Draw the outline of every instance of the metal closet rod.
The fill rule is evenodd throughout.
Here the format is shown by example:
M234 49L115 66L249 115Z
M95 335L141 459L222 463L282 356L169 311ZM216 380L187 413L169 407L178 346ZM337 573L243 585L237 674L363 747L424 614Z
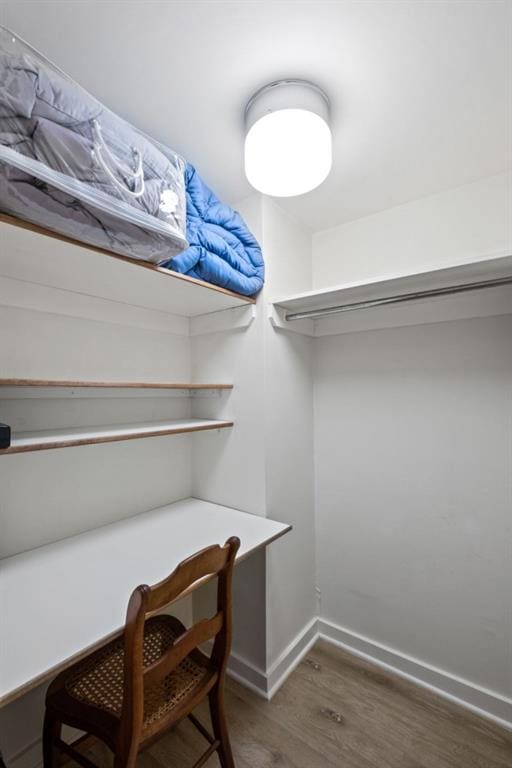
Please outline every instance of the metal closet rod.
M512 276L456 285L408 293L345 304L337 305L320 309L316 309L297 312L286 313L285 320L290 321L311 318L318 318L363 309L367 309L387 305L397 304L422 299L474 291L505 285L512 284Z

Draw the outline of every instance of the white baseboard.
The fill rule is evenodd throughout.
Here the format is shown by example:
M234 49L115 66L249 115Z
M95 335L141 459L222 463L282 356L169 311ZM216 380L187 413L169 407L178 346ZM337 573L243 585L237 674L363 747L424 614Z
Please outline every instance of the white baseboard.
M306 625L283 651L269 669L267 673L267 698L270 700L283 684L288 677L298 665L309 651L316 641L318 637L318 621L315 617Z
M317 621L315 617L303 628L283 651L266 672L256 667L239 655L232 652L228 666L228 674L243 685L267 700L272 698L295 668L305 656L317 639L318 635L317 628Z
M43 765L42 748L42 736L38 736L35 740L26 746L18 752L10 757L4 756L8 768L39 768ZM71 743L85 734L82 732L67 726L63 726L62 737L67 742Z
M460 705L471 711L508 729L512 729L512 700L501 695L418 660L323 619L318 619L318 633L319 637L410 681Z
M34 741L12 756L4 755L4 759L9 768L39 768L42 764L42 739L38 736Z
M257 667L247 660L234 652L232 652L229 659L227 670L227 674L241 684L263 698L267 699L267 679L264 671Z
M501 695L444 671L323 619L313 619L294 639L265 673L236 654L232 654L227 672L236 680L269 701L319 638L343 648L349 652L437 694L505 728L512 730L512 700Z

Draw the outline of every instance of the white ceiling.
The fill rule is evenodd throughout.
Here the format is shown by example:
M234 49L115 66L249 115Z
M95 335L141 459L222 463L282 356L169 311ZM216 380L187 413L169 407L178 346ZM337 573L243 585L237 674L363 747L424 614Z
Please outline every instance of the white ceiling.
M267 82L289 76L313 80L326 90L331 99L335 165L329 178L319 189L302 197L277 201L315 231L504 170L512 164L512 3L507 0L426 0L338 2L281 2L194 0L176 2L145 0L53 0L5 0L0 3L0 21L15 30L118 113L185 155L219 194L232 203L251 192L243 172L243 106L253 91Z

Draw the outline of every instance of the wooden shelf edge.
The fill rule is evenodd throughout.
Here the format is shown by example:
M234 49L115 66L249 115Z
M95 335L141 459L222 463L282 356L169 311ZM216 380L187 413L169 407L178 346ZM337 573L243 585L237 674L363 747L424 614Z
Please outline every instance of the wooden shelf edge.
M256 298L245 296L205 281L176 272L149 262L131 258L100 247L89 244L24 220L15 217L5 213L0 213L0 222L11 225L48 237L99 253L121 261L159 273L187 283L196 285L239 300L249 304L256 304Z
M200 383L196 384L190 383L161 382L113 381L60 380L44 379L7 378L0 378L0 387L37 387L84 388L123 388L146 389L195 390L206 390L210 389L227 390L233 389L233 384L219 383Z
M0 456L57 449L62 448L76 447L88 445L124 441L189 433L229 428L234 426L234 421L217 421L210 424L205 423L194 426L184 427L173 427L163 430L148 430L144 432L139 432L131 434L115 435L103 435L96 437L82 437L57 440L50 442L40 443L34 442L33 444L17 446L13 445L4 449L0 449Z

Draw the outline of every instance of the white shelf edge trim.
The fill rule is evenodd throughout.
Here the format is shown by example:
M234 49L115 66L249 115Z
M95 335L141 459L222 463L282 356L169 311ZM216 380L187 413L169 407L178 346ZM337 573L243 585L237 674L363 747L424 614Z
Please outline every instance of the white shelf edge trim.
M127 602L133 589L140 584L153 584L168 576L181 561L200 549L213 544L222 544L231 536L239 536L241 543L237 563L289 531L289 525L212 503L190 498L108 525L7 558L0 562L0 592L3 619L1 628L2 668L0 706L5 705L46 680L118 631L124 625ZM38 642L33 643L33 626L39 627Z
M439 322L476 317L485 317L512 313L512 256L508 254L495 258L485 259L419 273L348 284L300 294L273 302L269 311L270 320L275 327L312 336L333 335L358 331ZM482 285L489 281L496 281L503 284ZM445 292L440 295L424 295L437 291ZM381 306L372 306L373 302L382 302Z
M82 427L28 432L16 432L12 435L10 447L0 452L8 455L33 450L40 450L77 445L84 445L105 442L111 442L150 437L154 437L198 431L226 428L232 426L232 422L225 420L197 419L178 419L166 421L137 423L126 425L118 425Z
M124 387L117 387L113 385L109 387L95 386L82 387L78 386L52 386L0 385L0 402L7 400L22 400L55 399L59 400L76 399L167 399L173 399L220 398L232 392L232 388L218 387L213 385L198 389L185 386L178 388Z
M418 287L423 281L438 280L440 285L450 285L461 280L482 279L512 275L512 253L504 251L476 259L412 273L395 274L356 281L299 293L291 296L273 298L271 304L291 309L298 309L310 300L323 299L318 306L327 306L331 301L331 297L345 294L351 291L361 291L361 299L365 298L365 292L385 288L390 291L390 295L399 292L399 287L405 284Z

